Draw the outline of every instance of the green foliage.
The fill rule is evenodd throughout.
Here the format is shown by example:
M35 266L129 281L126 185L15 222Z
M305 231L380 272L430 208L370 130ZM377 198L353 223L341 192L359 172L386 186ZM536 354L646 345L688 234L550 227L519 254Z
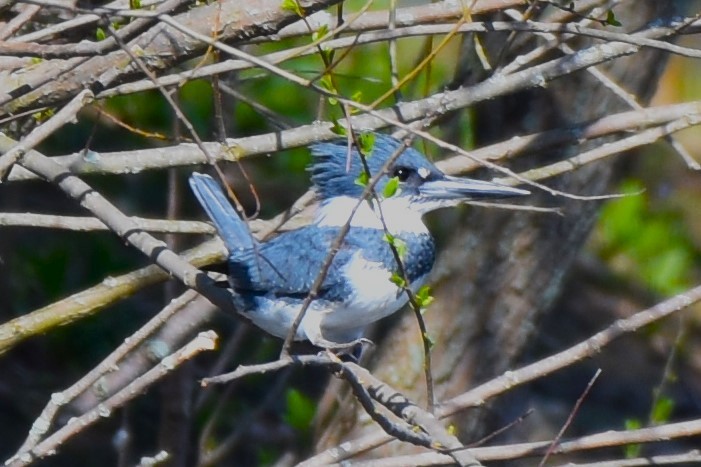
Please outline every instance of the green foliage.
M317 30L312 33L312 40L315 42L325 37L329 32L328 26L326 24L322 24Z
M21 247L16 250L14 260L9 264L8 269L13 271L13 277L20 277L24 279L13 284L15 300L23 308L33 307L44 301L59 297L67 287L67 275L70 270L71 253L68 249L47 242L32 248Z
M53 108L49 108L42 111L33 113L32 116L37 123L41 123L47 120L52 117L55 113L55 109Z
M650 423L653 425L661 425L669 422L675 406L674 400L668 397L660 397L656 399L650 413ZM642 444L633 444L625 446L624 450L626 458L633 458L641 456ZM625 430L637 430L643 428L643 423L638 419L627 419L625 422Z
M375 144L376 137L374 133L370 132L363 132L358 135L357 138L360 153L366 157L370 157L372 153L373 148Z
M208 135L211 134L212 118L214 112L213 107L213 95L211 87L211 83L207 80L193 80L185 84L180 90L180 99L181 105L191 122L199 133Z
M275 76L269 76L263 77L259 74L242 73L239 91L249 96L255 101L286 118L293 120L297 123L309 122L319 118L317 114L318 95L313 91L302 89L286 80ZM232 134L251 134L267 132L272 129L268 118L250 107L247 103L236 101L234 111L234 129ZM311 66L311 58L306 56L304 60L294 62L301 67Z
M383 237L384 241L385 241L396 249L398 254L399 254L400 258L404 258L407 252L407 246L405 241L389 233L385 233Z
M347 135L347 131L345 127L341 125L337 119L333 119L332 122L332 126L331 131L336 134L340 136L345 136Z
M100 27L98 27L95 34L96 38L97 41L101 41L106 39L106 34L104 30Z
M400 257L400 258L404 259L406 257L407 251L407 246L405 241L395 237L394 241L394 245Z
M383 197L388 198L392 197L397 193L399 185L399 179L396 177L391 177L386 184L383 190Z
M122 121L134 127L150 131L169 131L171 127L172 121L168 105L160 93L156 91L149 91L139 94L138 98L131 96L117 96L109 99L106 103L106 110L113 115ZM121 140L121 145L126 146L126 140Z
M639 456L642 448L641 444L631 444L624 447L625 458L635 458ZM642 428L642 423L637 419L627 419L625 422L625 430L636 430Z
M398 273L394 272L396 273L393 273L390 279L392 283L393 283L398 287L404 289L407 285L405 279Z
M281 7L283 10L290 11L294 13L300 17L304 17L305 15L304 9L300 5L297 0L282 0Z
M656 425L663 424L669 422L672 413L675 407L675 403L674 400L668 397L661 397L656 400L656 402L652 408L651 415L651 422Z
M303 433L308 433L311 422L315 414L316 406L313 400L294 388L289 388L286 393L286 411L284 415L285 422L295 429Z
M689 287L693 281L692 273L696 254L693 244L683 224L681 214L669 209L651 209L649 195L643 191L643 186L639 181L629 180L623 184L622 191L630 195L625 197L611 201L603 208L598 228L599 240L597 247L598 253L618 271L642 281L656 292L667 295L677 293Z
M617 20L613 11L612 10L608 10L606 20L605 20L607 25L615 26L618 27L623 26L621 22Z
M358 176L355 181L355 185L356 184L362 187L366 187L369 183L370 177L368 173L364 171L362 171Z
M322 61L326 64L331 64L333 61L335 55L335 51L332 49L326 47L324 43L319 46L319 54L321 55Z
M352 94L351 99L352 100L355 102L361 103L363 95L362 90L357 90ZM351 110L356 110L354 109L353 109Z
M323 89L334 95L338 93L333 82L332 76L329 74L325 74L319 79L319 83L322 89ZM337 105L338 101L330 96L328 99L331 105Z
M415 299L417 303L422 310L422 312L425 312L427 307L433 302L434 298L431 293L432 293L430 286L424 285L419 289L415 295Z

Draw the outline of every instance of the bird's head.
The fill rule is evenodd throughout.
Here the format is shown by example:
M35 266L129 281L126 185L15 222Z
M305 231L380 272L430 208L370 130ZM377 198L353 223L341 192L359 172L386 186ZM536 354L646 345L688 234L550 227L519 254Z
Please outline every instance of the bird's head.
M398 181L397 189L392 196L382 200L383 207L395 205L421 214L443 207L454 206L464 201L495 199L526 195L528 191L494 183L472 179L448 176L441 171L417 150L406 146L400 141L392 137L380 134L374 134L374 143L366 158L371 177L375 177L392 157L401 152L387 168L375 187L377 193L382 194L390 180L394 178ZM346 139L320 143L311 147L314 159L309 169L312 175L312 181L324 204L335 198L350 198L357 201L362 195L364 188L361 175L364 170L358 151L354 146L350 153Z

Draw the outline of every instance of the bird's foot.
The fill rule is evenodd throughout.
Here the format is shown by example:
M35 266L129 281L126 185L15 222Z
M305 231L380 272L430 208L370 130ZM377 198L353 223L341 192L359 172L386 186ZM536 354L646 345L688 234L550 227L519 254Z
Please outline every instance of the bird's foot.
M375 345L372 341L364 337L352 340L352 341L341 343L331 341L318 337L312 340L312 344L318 347L334 351L342 351L351 349L359 345Z
M337 343L322 339L313 342L314 345L325 349L325 352L329 352L345 361L351 361L355 363L358 363L365 347L366 346L374 346L374 343L370 339L364 338L359 338L352 341L344 343Z

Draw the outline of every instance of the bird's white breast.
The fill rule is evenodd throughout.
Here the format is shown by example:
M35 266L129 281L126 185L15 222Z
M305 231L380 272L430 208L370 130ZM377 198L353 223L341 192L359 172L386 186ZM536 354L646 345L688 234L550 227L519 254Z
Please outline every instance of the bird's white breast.
M316 300L311 303L296 334L297 340L314 339L311 334L320 335L326 340L337 343L349 342L362 336L365 328L369 325L396 312L407 303L408 299L406 292L391 281L392 274L381 263L364 260L361 252L356 252L344 268L344 276L348 282L350 294L341 302L332 303L322 300ZM300 303L285 303L271 296L262 300L259 309L245 313L253 322L273 335L284 338L300 310ZM410 287L414 293L422 286L427 277L423 276L413 282Z
M322 322L322 326L328 328L354 327L355 326L364 327L397 311L408 302L408 297L405 291L392 282L392 274L382 263L369 261L364 258L361 252L356 252L344 268L344 276L347 281L351 291L348 297L339 308L327 315ZM425 276L414 281L409 287L415 293L425 281Z
M429 232L422 220L422 213L411 207L411 201L407 197L397 196L381 200L381 208L377 206L377 202L362 201L348 196L339 196L324 201L320 207L315 222L319 227L343 227L351 217L351 227L372 228L382 230L386 227L393 235L404 233L425 234Z

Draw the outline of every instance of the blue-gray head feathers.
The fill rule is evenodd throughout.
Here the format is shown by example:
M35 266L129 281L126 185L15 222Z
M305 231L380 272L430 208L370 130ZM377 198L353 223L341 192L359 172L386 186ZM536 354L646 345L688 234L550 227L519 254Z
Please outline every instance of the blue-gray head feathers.
M314 158L310 167L311 178L318 192L324 200L335 196L348 196L356 198L360 197L365 187L356 182L364 169L357 148L353 145L350 154L346 138L334 141L316 144L310 147ZM410 179L414 174L414 182L418 183L422 174L425 179L439 178L445 176L418 151L410 147L406 147L404 143L390 136L379 134L374 134L374 144L366 159L371 176L378 174L388 160L401 151L399 155L376 186L376 191L382 192L384 186L390 178L396 176L403 182L412 183Z
M365 159L372 177L376 176L390 159L394 159L375 187L376 192L381 193L389 180L395 176L399 182L398 197L408 198L416 210L426 212L445 206L451 206L463 201L475 199L494 199L525 195L527 191L484 181L448 176L441 171L417 150L405 146L403 142L386 135L374 134L374 144ZM349 150L347 140L342 139L313 145L311 149L314 158L310 167L312 181L322 200L326 200L341 196L360 198L364 190L363 186L357 182L364 169L358 150L354 146Z

